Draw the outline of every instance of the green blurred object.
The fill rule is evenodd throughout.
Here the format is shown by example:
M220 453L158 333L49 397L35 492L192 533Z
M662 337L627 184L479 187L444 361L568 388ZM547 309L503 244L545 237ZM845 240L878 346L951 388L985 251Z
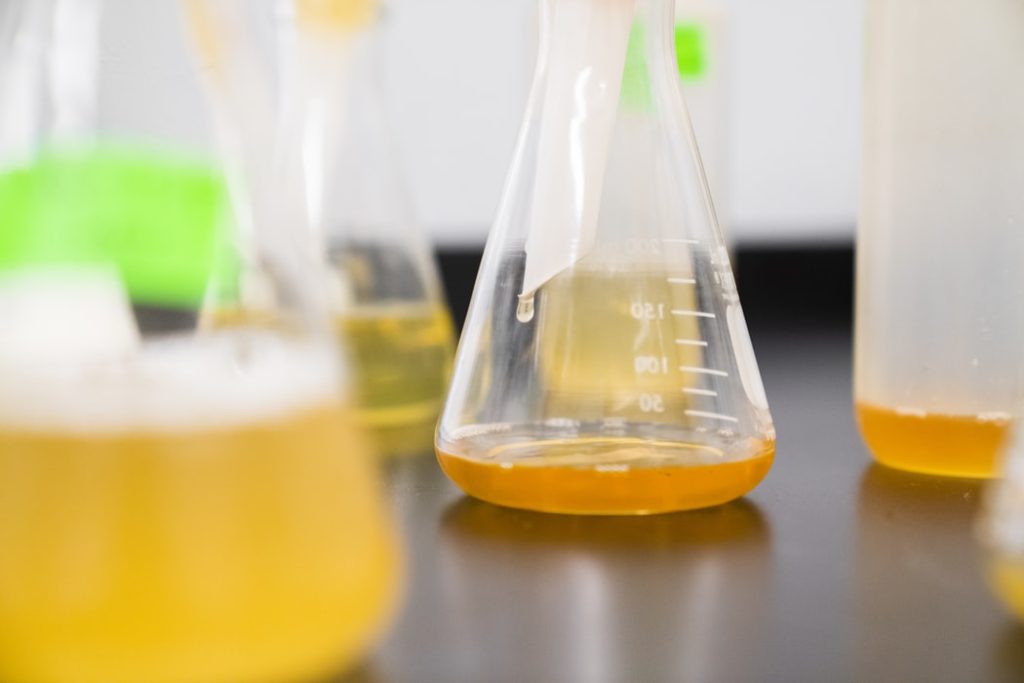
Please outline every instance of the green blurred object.
M175 307L194 307L202 300L216 263L221 228L229 212L225 184L215 167L181 155L122 146L101 145L85 148L47 150L30 163L0 172L0 270L39 266L109 265L118 269L130 298L137 303Z
M647 60L642 53L645 43L645 28L641 23L635 23L631 31L622 86L622 100L630 109L642 111L649 110L651 103L651 97L649 75L646 70ZM693 23L681 23L675 27L675 43L676 59L680 76L684 80L697 80L703 78L708 72L707 45L705 30L701 25Z
M676 26L675 34L676 54L679 73L684 80L701 78L706 74L708 67L706 41L704 28L698 24L684 23Z
M632 27L628 44L621 90L621 100L629 109L637 111L646 111L650 109L651 101L651 92L649 75L647 71L647 61L643 52L645 44L645 28L641 23L635 22Z

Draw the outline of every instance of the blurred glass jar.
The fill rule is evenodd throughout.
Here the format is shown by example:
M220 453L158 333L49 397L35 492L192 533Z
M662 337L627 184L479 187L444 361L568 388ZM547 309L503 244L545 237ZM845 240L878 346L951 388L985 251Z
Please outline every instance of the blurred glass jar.
M189 76L189 60L175 0L108 4L95 0L16 0L0 7L0 383L0 677L6 683L208 682L310 680L329 675L356 659L381 629L395 601L398 562L395 538L379 497L372 459L337 379L344 375L300 247L281 239L281 224L306 220L285 181L271 198L236 206L252 218L248 234L227 229L232 212L220 170L205 157L201 101ZM210 292L224 243L236 243L258 263L270 317L228 329L199 329L198 313ZM273 145L261 163L273 168Z
M1019 349L1024 341L1024 289L1020 264L1024 262L1024 138L1019 129L1024 116L1024 82L1018 73L1024 61L1024 7L1016 0L868 0L866 22L867 44L862 195L858 245L855 398L862 435L877 460L888 466L934 474L976 477L993 476L997 456L1021 397Z

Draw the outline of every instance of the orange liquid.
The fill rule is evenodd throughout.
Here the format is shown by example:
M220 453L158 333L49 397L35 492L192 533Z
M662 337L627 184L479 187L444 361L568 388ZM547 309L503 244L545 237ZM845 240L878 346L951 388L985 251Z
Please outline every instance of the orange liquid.
M169 433L152 430L48 432L0 428L0 679L5 683L208 683L308 681L336 672L359 657L382 627L395 602L398 566L397 548L379 500L370 457L341 410L327 406L246 424Z
M465 457L452 451L473 451L472 447L457 441L454 447L438 450L438 458L445 473L466 493L480 499L504 506L554 513L611 515L660 513L708 507L725 503L745 495L765 477L773 461L775 442L762 442L750 458L713 464L687 464L695 453L712 454L714 449L683 444L651 443L638 439L613 439L603 438L536 442L494 448L478 457ZM516 448L530 449L530 456L516 460L514 452Z
M878 462L889 467L905 470L938 475L981 478L995 476L997 459L1010 428L1010 421L1006 419L987 419L976 416L964 416L933 414L911 414L859 402L856 407L857 417L864 440Z

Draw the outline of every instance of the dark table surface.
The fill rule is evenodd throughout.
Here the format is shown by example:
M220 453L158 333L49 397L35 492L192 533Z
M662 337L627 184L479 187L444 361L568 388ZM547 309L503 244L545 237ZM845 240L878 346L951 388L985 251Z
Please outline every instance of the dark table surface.
M1024 681L1024 633L987 590L974 534L975 518L984 489L980 483L903 474L870 464L852 419L849 332L811 330L757 333L755 341L778 432L777 461L766 481L746 499L712 510L643 518L588 518L536 514L499 508L464 497L445 478L429 455L390 463L387 489L403 527L407 558L406 600L392 631L353 680L381 683L700 681Z

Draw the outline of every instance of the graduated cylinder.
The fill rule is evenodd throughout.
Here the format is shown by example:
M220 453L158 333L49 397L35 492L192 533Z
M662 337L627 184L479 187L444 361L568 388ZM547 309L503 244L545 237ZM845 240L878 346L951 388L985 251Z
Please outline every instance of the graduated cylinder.
M1019 368L1024 337L1021 266L1024 261L1024 142L1019 126L1024 117L1024 83L1019 72L1024 60L1024 5L1014 0L870 0L867 4L867 33L862 194L858 247L855 400L862 436L877 460L892 467L937 474L977 477L991 476L1020 397Z

